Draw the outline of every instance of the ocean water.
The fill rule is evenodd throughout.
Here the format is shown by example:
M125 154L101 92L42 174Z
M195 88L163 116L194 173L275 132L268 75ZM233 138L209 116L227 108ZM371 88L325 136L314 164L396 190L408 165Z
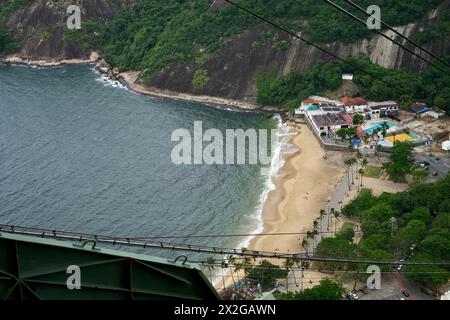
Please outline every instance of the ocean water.
M121 85L110 81L94 71L91 65L36 68L20 66L0 66L0 224L6 224L125 237L145 237L249 233L261 228L260 213L262 203L270 185L270 178L260 175L260 165L174 165L171 160L171 151L176 143L170 140L174 129L185 128L192 132L194 121L202 121L204 129L217 128L221 130L239 128L274 128L278 123L268 115L205 106L201 104L149 97L133 93ZM196 244L235 247L248 243L248 238L186 238L172 241ZM170 256L174 253L137 249L127 249L149 254Z

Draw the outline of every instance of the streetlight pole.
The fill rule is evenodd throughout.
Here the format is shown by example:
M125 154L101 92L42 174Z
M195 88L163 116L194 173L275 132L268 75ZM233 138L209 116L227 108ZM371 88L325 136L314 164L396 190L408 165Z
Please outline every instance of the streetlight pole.
M396 218L395 217L391 217L389 220L389 221L391 224L391 237L393 237L394 233L394 225L396 221Z

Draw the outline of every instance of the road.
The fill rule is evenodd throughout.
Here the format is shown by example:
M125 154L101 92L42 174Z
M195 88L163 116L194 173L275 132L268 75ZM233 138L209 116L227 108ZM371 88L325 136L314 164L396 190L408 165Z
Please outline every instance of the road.
M335 228L335 219L330 213L332 207L337 211L340 211L341 209L342 202L346 196L348 189L349 182L348 171L342 178L337 185L334 194L328 202L326 209L327 214L320 222L319 226L319 230L323 232L331 232L328 234L320 234L316 236L315 241L310 242L308 248L308 252L314 252L316 247L324 235L325 236L334 236L333 232ZM357 188L357 185L355 181L355 185L352 185L351 188Z

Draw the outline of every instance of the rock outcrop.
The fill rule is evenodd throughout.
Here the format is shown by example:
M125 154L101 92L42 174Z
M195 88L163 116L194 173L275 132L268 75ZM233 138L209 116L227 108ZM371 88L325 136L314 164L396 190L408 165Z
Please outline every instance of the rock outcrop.
M168 66L148 80L139 84L147 87L149 91L169 92L236 100L246 103L256 103L256 76L259 72L276 68L279 78L294 70L301 72L319 63L333 60L334 58L302 41L283 33L276 33L268 43L258 43L259 36L264 32L271 30L267 25L260 25L245 31L231 40L228 46L213 53L201 65L193 61ZM12 15L6 24L9 29L16 30L20 37L21 49L11 59L32 62L38 61L43 65L67 61L84 61L92 59L91 51L78 42L67 40L65 36L66 29L67 7L82 0L34 0L28 7ZM351 56L356 58L367 57L373 62L386 68L407 69L422 73L427 67L426 63L397 46L381 36L376 35L369 39L364 39L352 44L346 44L338 42L319 45L341 57ZM117 11L140 2L140 0L117 1L113 0L91 0L83 2L82 21L109 21ZM438 16L450 9L450 0L446 0L440 7L418 21L405 26L397 27L398 31L411 38ZM428 43L425 47L438 56L450 53L450 36L445 35ZM194 87L192 82L195 72L200 69L206 70L208 81L203 87ZM99 70L108 74L115 80L120 72L103 61L98 66ZM224 0L212 0L209 10L216 11L228 4Z

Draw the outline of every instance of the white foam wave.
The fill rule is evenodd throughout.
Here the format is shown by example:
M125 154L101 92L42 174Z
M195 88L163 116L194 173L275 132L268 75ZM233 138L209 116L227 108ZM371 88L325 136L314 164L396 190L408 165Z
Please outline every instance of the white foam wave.
M284 162L283 154L295 152L298 150L288 142L294 134L289 132L289 127L282 122L281 116L277 114L273 117L277 122L278 136L275 144L272 145L273 150L271 163L265 183L264 190L261 195L256 210L256 228L250 234L258 234L263 232L264 225L263 216L263 208L271 191L275 189L273 179L284 165L285 161ZM240 243L237 248L247 248L254 236L249 236Z
M103 74L101 74L101 76L95 79L95 80L103 85L103 86L108 87L112 87L127 90L125 91L129 91L128 87L124 85L119 81L113 80L111 79L107 76Z

